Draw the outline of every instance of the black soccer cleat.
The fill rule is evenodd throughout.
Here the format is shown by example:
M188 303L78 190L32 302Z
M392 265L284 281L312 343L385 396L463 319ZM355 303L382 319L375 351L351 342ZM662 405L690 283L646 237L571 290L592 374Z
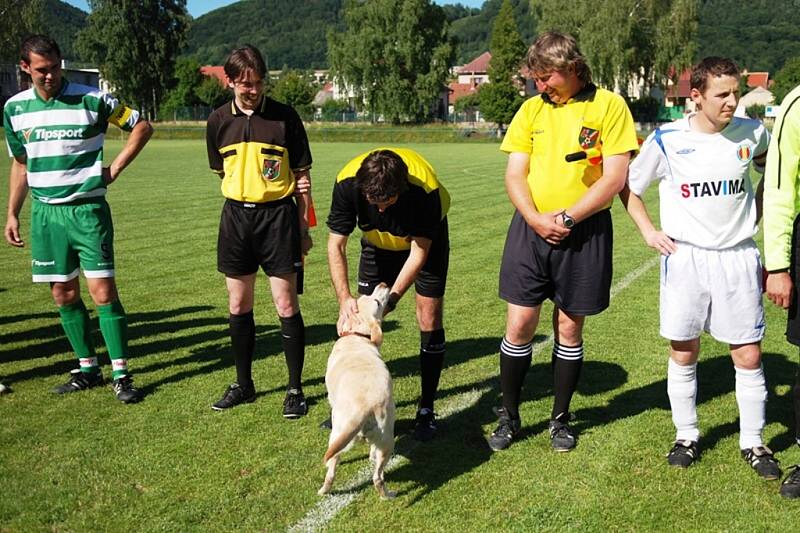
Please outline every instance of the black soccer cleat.
M504 409L501 407L492 409L498 416L498 426L489 437L488 442L490 448L494 451L500 451L509 447L519 432L521 427L521 419L513 420L509 417Z
M553 450L559 452L568 452L575 448L577 439L573 429L569 425L569 424L558 419L554 419L549 422L549 433ZM569 420L569 415L558 417Z
M73 369L70 373L70 379L65 383L53 389L52 392L56 394L65 394L84 390L103 385L104 381L102 373L98 371L89 373L83 372L79 369Z
M296 419L306 415L308 411L307 403L304 395L302 391L298 389L289 389L285 397L283 407L283 417L289 419Z
M677 440L667 455L667 461L670 466L681 468L687 468L699 459L699 450L697 441L685 440Z
M792 499L800 498L800 464L792 466L793 471L783 480L780 490L780 494L785 498Z
M774 480L780 478L781 472L778 462L774 457L773 452L767 447L762 445L743 450L741 450L741 454L744 460L749 463L752 468L757 472L759 476L765 480Z
M253 386L243 387L236 383L232 383L226 390L221 399L212 405L212 409L220 411L232 408L243 403L251 403L255 401L256 397L255 391Z
M425 442L432 440L436 434L437 428L435 414L431 409L423 408L417 411L413 433L413 438L418 441Z
M5 385L1 380L0 382L0 395L7 394L12 392L11 388L7 385Z
M124 403L135 403L141 401L143 398L144 394L133 386L133 378L129 375L125 375L113 381L113 390L118 400Z

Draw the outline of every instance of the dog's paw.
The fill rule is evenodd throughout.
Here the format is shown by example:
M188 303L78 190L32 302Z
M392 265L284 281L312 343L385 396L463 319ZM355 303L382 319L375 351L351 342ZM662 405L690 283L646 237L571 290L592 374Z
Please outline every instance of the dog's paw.
M323 486L317 491L318 495L323 496L329 493L330 491L330 489L324 486Z

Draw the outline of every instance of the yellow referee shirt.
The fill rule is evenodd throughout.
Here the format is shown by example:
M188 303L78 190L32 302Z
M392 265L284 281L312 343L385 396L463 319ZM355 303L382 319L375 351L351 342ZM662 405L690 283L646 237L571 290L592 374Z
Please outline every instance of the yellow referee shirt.
M574 205L603 174L602 164L593 165L586 159L574 162L565 162L565 155L590 148L599 148L604 156L621 154L638 150L638 143L632 115L622 97L604 89L589 84L564 104L553 104L538 95L526 101L515 115L506 134L500 149L506 153L519 152L530 154L530 164L527 179L533 202L539 212L547 212L567 209Z

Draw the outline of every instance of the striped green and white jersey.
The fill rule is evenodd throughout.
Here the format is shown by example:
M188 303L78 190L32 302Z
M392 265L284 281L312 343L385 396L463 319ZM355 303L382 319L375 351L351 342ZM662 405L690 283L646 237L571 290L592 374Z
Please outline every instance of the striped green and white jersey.
M4 107L3 120L9 154L13 157L27 157L27 181L34 199L49 204L67 203L75 200L103 196L107 190L102 178L104 137L109 123L130 132L139 119L139 113L122 104L111 95L93 87L71 83L63 79L61 91L57 96L45 102L34 88L16 94L7 101Z

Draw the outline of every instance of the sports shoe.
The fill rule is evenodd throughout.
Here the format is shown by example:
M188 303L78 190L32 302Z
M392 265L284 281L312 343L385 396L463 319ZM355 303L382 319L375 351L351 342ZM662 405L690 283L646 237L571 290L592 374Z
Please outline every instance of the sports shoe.
M143 399L143 393L134 387L133 383L133 379L130 375L125 375L113 381L113 389L116 395L117 399L124 403L135 403Z
M70 373L70 379L65 383L53 389L52 392L56 394L62 394L80 391L99 386L104 384L103 376L101 372L97 372L87 373L83 372L79 369L73 369Z
M253 386L247 387L243 387L236 383L232 383L226 390L221 399L212 405L212 409L219 411L229 409L243 403L251 403L255 401L256 397L255 391Z
M749 449L741 450L741 454L745 461L749 463L752 468L757 472L760 477L766 480L772 480L777 479L781 476L781 471L778 465L778 461L774 458L773 453L770 449L765 446L757 446Z
M549 432L551 441L551 445L554 451L561 452L568 452L575 448L576 444L576 437L573 430L568 424L557 419L549 421Z
M789 499L800 498L800 464L792 466L793 470L783 481L781 485L780 492L781 496Z
M494 451L500 451L508 448L513 440L520 431L521 423L521 419L512 420L506 413L505 409L501 407L492 409L498 416L498 426L489 437L488 442L490 448Z
M667 461L670 466L681 468L687 468L695 462L699 457L698 443L696 441L686 440L677 440L667 455Z
M4 382L0 381L0 395L5 394L12 392L11 388L3 383Z
M289 389L284 400L283 409L283 417L289 419L297 419L307 414L308 408L306 400L301 390L295 389Z
M431 410L427 408L422 408L417 411L413 433L413 438L418 441L426 442L434 438L437 429L435 417L435 413Z

